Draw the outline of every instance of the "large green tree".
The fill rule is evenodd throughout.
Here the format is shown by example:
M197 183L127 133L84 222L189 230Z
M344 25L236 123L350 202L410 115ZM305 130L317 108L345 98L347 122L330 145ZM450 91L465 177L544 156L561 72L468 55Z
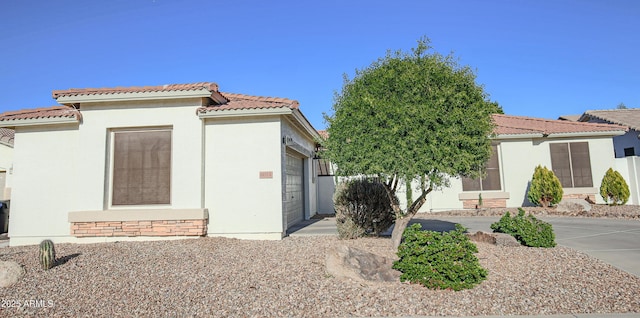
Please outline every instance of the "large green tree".
M452 54L444 56L433 51L428 38L422 38L411 52L390 52L364 69L357 70L354 79L345 78L342 90L334 97L333 114L325 117L328 124L328 139L323 143L326 149L325 156L338 166L338 175L350 176L363 175L378 178L383 182L390 198L394 197L399 184L406 184L407 180L419 184L414 200L403 210L395 199L391 209L397 218L392 236L393 244L398 247L403 232L410 220L425 202L428 194L439 187L449 186L449 176L480 177L482 168L491 155L490 137L493 127L492 114L502 112L497 103L490 102L482 87L475 82L476 76L469 66L460 66Z

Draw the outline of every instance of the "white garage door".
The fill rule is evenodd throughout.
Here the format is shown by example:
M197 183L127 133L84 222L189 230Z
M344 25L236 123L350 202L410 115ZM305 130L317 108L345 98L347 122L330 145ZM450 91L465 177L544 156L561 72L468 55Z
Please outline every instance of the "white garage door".
M286 159L286 176L285 197L284 204L287 223L287 228L288 228L304 219L304 196L303 173L303 159L287 154Z

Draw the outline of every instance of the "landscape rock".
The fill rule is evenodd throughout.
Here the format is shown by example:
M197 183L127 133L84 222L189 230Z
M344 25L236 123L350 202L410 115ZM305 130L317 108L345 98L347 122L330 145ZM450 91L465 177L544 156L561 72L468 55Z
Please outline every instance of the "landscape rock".
M521 246L521 243L518 241L511 235L503 233L495 233L491 234L496 237L496 241L495 245L500 246L512 247Z
M0 261L0 287L9 287L18 282L24 274L25 272L21 265L13 261Z
M589 212L591 209L591 204L583 199L564 199L557 204L556 211L559 212L565 212L572 213L585 211L583 212Z
M393 261L392 259L374 254L358 249L342 245L340 245L328 250L326 261L326 269L327 273L336 277L344 277L356 280L375 281L399 281L400 272L392 269Z
M471 241L478 242L480 242L492 244L496 245L496 237L491 234L482 232L483 231L478 231L470 235L469 232L467 235Z
M471 234L467 234L471 241L478 242L487 243L499 246L518 246L522 245L514 237L508 234L502 233L485 233L481 231Z

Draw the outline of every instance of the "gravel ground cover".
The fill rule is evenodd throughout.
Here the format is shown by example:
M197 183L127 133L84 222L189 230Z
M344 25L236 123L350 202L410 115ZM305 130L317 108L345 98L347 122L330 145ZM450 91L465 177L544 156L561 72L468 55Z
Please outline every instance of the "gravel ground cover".
M477 242L480 262L489 272L489 278L474 289L456 292L449 290L430 290L418 285L397 282L387 283L360 282L331 276L326 273L324 263L328 249L338 244L344 244L389 257L395 257L389 238L368 238L344 241L326 237L289 237L279 241L254 241L220 238L204 238L170 241L105 243L99 244L56 244L60 264L49 271L41 270L37 260L37 246L0 248L0 260L14 260L24 267L26 274L15 286L0 289L0 316L77 317L178 317L189 316L298 317L438 315L507 315L587 313L640 313L640 278L622 271L580 252L561 246L549 249L495 246ZM541 215L639 218L640 210L637 206L609 207L596 205L588 215L580 212L562 213L536 208L526 210ZM507 208L440 212L444 215L502 215ZM418 214L416 218L431 217L435 214Z
M547 249L520 247L502 247L478 243L480 263L489 271L489 279L473 289L456 292L448 290L430 290L418 285L397 282L389 283L367 283L333 277L325 273L324 262L327 250L339 243L367 250L383 256L393 256L389 238L370 238L342 241L334 237L289 237L279 241L251 241L221 238L204 238L170 241L105 243L99 244L57 244L57 253L64 263L48 271L40 269L37 259L37 246L0 248L0 260L13 260L23 265L26 273L22 280L12 287L0 289L0 316L80 317L127 316L155 317L212 316L287 316L292 317L434 315L496 315L640 312L640 278L629 274L574 250L562 247Z

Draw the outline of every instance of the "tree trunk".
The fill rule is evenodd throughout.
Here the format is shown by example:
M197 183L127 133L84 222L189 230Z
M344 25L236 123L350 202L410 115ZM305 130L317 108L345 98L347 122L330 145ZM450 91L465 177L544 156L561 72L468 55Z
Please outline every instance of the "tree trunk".
M407 210L407 213L401 217L397 217L395 223L391 238L393 246L393 248L397 250L401 242L404 231L408 225L412 218L426 201L426 196L432 191L432 187L428 189L423 191L419 198L416 199Z
M405 229L407 228L408 224L411 220L413 215L406 215L405 217L398 219L396 219L391 238L394 251L395 249L396 251L400 244L402 239L402 235Z

